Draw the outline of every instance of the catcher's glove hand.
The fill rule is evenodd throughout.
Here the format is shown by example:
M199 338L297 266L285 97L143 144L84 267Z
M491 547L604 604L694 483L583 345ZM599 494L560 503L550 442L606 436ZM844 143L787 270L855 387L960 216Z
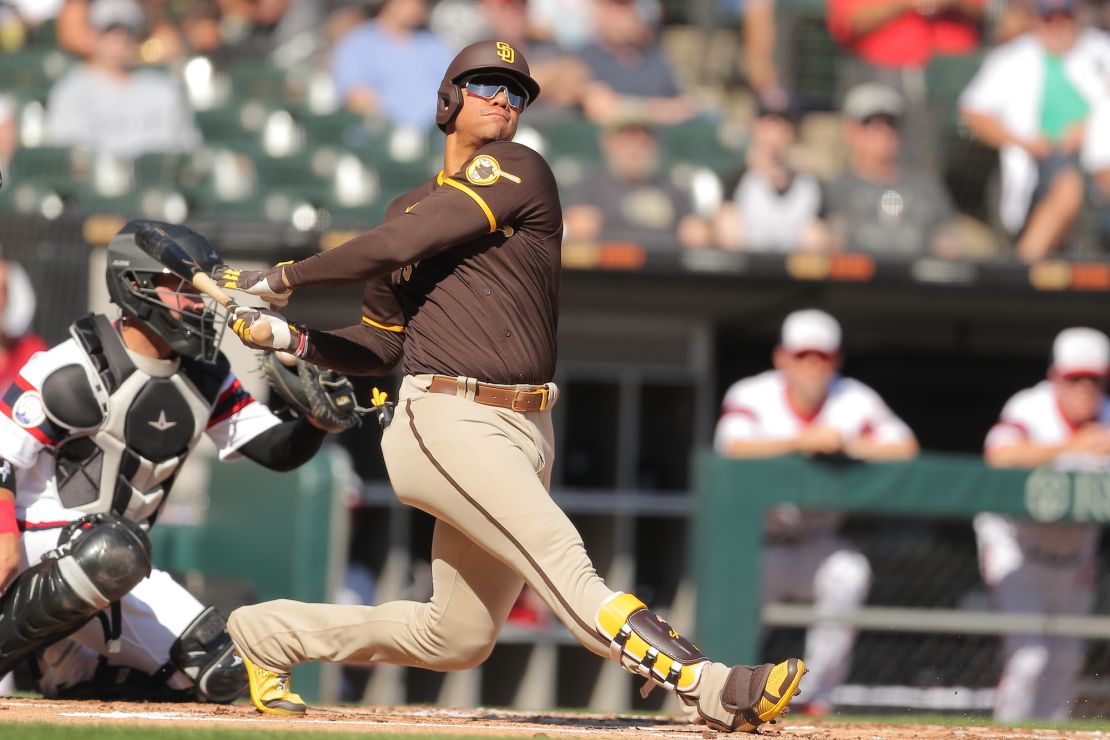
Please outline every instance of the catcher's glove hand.
M213 269L212 276L219 287L243 292L260 297L272 307L281 308L287 304L293 291L282 280L282 267L290 262L286 261L265 270L239 270L227 265L220 265Z
M269 352L262 356L262 369L273 391L283 399L296 414L304 417L316 426L329 432L340 432L360 424L362 414L369 410L358 406L353 386L347 377L333 370L321 368L286 353Z

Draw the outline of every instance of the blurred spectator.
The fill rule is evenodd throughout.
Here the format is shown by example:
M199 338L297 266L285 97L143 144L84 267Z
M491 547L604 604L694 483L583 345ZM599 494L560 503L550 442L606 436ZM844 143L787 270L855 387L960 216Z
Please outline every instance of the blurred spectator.
M144 0L133 4L141 5L140 12L143 21L133 29L138 41L144 42L136 51L143 64L162 64L180 58L185 51L180 31L169 12L167 0ZM58 13L57 24L57 42L62 50L86 60L96 54L102 30L92 22L93 8L97 5L115 6L115 0L65 0L65 4Z
M423 130L433 126L436 109L434 102L425 91L437 88L452 58L450 50L439 38L422 27L427 19L427 0L383 0L375 17L359 26L337 42L332 54L332 72L339 96L350 110L366 115L381 115L397 125Z
M324 19L320 0L218 0L220 15L219 29L224 53L246 60L258 61L265 58L280 68L287 69L310 59L324 47L319 29Z
M0 393L4 392L11 383L24 363L35 353L47 349L46 344L31 328L36 306L35 294L27 273L19 263L0 259Z
M986 144L1000 149L1001 171L1000 221L1005 229L1016 236L1016 253L1023 261L1035 261L1060 248L1084 206L1085 187L1081 166L1097 167L1096 161L1105 158L1107 131L1087 136L1087 123L1092 111L1110 101L1110 36L1099 30L1082 28L1076 17L1074 0L1036 0L1033 30L990 52L960 99L961 114L972 132Z
M1110 471L1110 402L1106 398L1107 377L1110 372L1110 340L1101 332L1087 328L1070 328L1056 336L1048 379L1011 397L985 441L985 459L991 466ZM1004 612L1062 617L1087 615L1094 608L1099 525L1066 523L1046 524L983 513L974 518L983 580L992 590L996 607ZM999 721L1016 722L1035 718L1055 721L1068 720L1077 693L1076 682L1084 663L1084 644L1082 639L1062 636L1006 635L1002 643L1003 668L996 692L994 716Z
M837 374L841 363L841 328L833 317L816 309L792 312L783 323L781 341L773 356L775 369L734 383L724 397L722 413L715 432L715 448L720 455L738 458L770 457L793 453L823 456L842 455L865 460L907 459L917 455L918 447L912 432L867 385ZM804 511L790 504L772 509L766 523L767 544L763 554L763 602L786 599L811 600L819 614L850 614L864 603L871 583L871 568L865 556L837 533L844 517L834 512ZM828 713L831 693L847 678L856 631L843 625L817 623L807 630L804 660L810 670L799 711L816 716Z
M745 0L742 4L742 27L744 60L748 82L758 99L781 105L787 93L782 86L775 62L775 45L777 36L775 21L775 0Z
M670 65L657 41L654 31L635 0L594 0L594 40L580 51L580 55L591 71L593 81L583 95L582 103L587 116L595 122L603 125L619 119L636 118L655 124L675 124L691 118L697 113L695 103L678 89Z
M709 245L712 231L710 223L693 212L690 199L661 172L659 143L650 126L642 121L630 120L612 124L601 132L601 145L606 169L593 174L564 192L564 216L568 243L594 243L600 241L631 241L648 248L671 249L678 247L701 248Z
M16 101L10 96L0 93L0 172L7 175L9 165L13 154L18 144L17 115Z
M905 106L902 97L894 89L875 83L865 83L850 90L842 110L849 149L848 169L829 187L827 212L836 245L844 250L869 252L883 256L915 257L930 254L948 258L956 256L957 245L953 233L954 210L946 191L936 178L899 162Z
M841 64L839 71L841 92L864 82L879 82L898 90L907 104L907 114L904 121L907 135L916 144L903 152L903 158L920 168L936 169L937 135L926 95L925 68L933 54L962 55L976 51L980 42L980 26L984 18L987 0L827 0L827 23L832 36L853 54Z
M72 69L57 81L49 93L45 136L48 144L59 146L78 146L123 157L134 157L147 152L175 152L192 150L201 142L192 112L177 82L162 72L147 69L134 70L138 60L138 42L144 22L143 10L135 0L96 0L89 12L89 27L95 31L95 42L88 60Z
M821 185L812 174L797 171L790 160L797 133L797 110L787 98L766 98L759 105L746 155L746 168L741 174L729 200L722 205L716 220L718 246L730 249L784 252L799 250L820 250L828 247L829 235L820 218L822 203Z
M4 0L0 5L0 51L13 52L35 42L38 30L42 25L56 16L60 10L65 0Z
M559 47L570 50L579 49L591 41L594 26L593 13L594 0L528 0L529 20L537 37L553 42Z

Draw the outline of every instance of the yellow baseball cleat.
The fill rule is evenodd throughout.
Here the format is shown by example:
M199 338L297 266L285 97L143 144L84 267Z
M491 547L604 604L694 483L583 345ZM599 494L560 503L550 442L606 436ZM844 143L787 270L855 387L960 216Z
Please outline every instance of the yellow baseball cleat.
M290 690L290 682L291 678L289 674L279 674L257 666L241 652L237 652L244 664L248 676L251 701L258 711L269 714L284 715L303 715L308 708L300 696Z
M790 659L774 666L768 674L762 695L755 708L756 712L761 723L771 721L784 712L793 698L798 692L798 687L802 678L808 669L801 659Z

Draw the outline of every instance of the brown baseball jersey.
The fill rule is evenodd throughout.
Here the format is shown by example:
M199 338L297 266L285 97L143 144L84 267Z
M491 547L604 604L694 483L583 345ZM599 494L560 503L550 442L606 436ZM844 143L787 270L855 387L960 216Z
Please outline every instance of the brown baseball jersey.
M562 215L555 179L545 160L533 150L512 142L493 142L482 147L459 172L449 176L443 173L390 203L384 223L334 249L289 266L285 274L291 287L324 286L366 278L361 324L332 332L313 332L310 360L348 372L376 374L394 364L403 348L405 375L434 374L471 377L496 384L542 384L552 380L555 368Z

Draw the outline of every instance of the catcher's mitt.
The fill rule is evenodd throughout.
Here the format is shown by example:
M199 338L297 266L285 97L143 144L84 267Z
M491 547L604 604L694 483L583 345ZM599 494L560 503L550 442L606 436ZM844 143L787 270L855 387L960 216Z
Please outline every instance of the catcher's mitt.
M268 352L262 356L262 369L271 387L289 406L294 413L312 420L317 426L330 432L340 432L353 427L361 423L361 415L365 410L357 404L353 386L347 377L333 370L318 367L286 353Z

